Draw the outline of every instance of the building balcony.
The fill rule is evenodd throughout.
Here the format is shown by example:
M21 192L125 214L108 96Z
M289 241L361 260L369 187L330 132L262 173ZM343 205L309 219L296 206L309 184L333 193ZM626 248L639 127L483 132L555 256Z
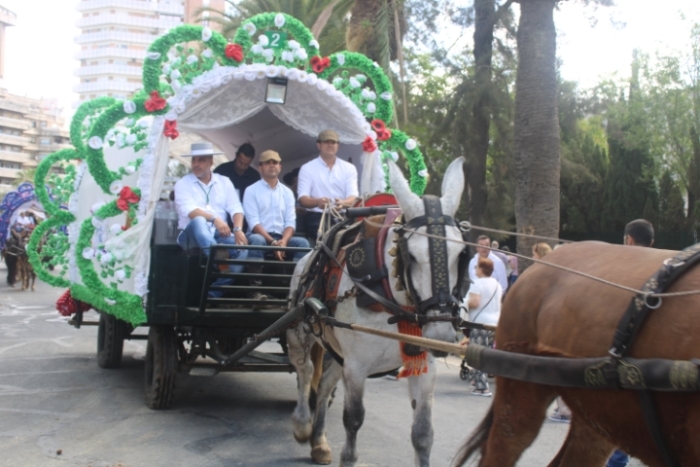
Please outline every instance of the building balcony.
M83 0L77 5L77 10L81 12L85 12L93 10L97 10L109 7L110 8L138 11L156 12L173 15L184 15L184 7L181 1L174 1L166 3L162 1L156 2L140 0Z
M147 45L149 45L160 36L156 34L140 33L117 31L99 31L101 32L83 33L75 37L75 43L80 44L106 42L114 42L137 43Z
M97 93L101 95L106 95L110 93L117 94L132 93L139 89L143 86L141 82L132 83L132 82L116 80L102 80L94 82L81 83L73 87L73 91L79 94L93 93Z
M27 120L22 120L13 118L5 117L0 117L0 127L12 128L17 129L25 130L31 128L31 122Z
M146 49L141 50L129 49L114 47L107 47L105 48L97 48L81 50L74 55L74 58L79 60L100 59L108 59L113 58L124 59L122 58L131 59L136 59L143 60L146 56Z
M26 153L22 152L16 152L10 151L0 150L0 161L11 162L22 164L31 159L30 155Z
M74 71L74 75L79 77L94 76L101 76L110 75L119 76L140 77L142 74L142 70L140 66L117 65L113 64L105 64L101 65L83 66L78 68Z
M15 179L18 177L18 173L21 169L12 169L4 168L0 167L0 177L2 178L6 178Z
M13 135L9 134L0 133L0 144L7 144L15 146L24 146L30 142L30 139L24 136Z
M95 16L88 16L78 19L75 24L78 28L89 28L93 27L114 25L119 26L155 28L162 30L172 28L182 24L182 18L174 16L146 17L140 16L135 16L124 13L115 13L104 12Z

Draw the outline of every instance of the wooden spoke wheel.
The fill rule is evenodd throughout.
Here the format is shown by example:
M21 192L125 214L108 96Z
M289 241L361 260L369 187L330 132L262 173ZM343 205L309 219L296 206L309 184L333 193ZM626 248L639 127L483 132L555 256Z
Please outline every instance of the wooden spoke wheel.
M150 326L145 362L145 393L147 406L152 409L166 409L170 407L174 398L174 393L178 368L178 347L177 334L171 326Z

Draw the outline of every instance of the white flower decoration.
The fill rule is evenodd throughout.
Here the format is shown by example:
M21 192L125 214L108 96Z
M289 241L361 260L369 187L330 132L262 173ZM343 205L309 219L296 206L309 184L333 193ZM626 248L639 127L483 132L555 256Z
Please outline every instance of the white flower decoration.
M295 40L291 40L289 41L288 42L288 46L293 52L301 47L299 43Z
M135 122L134 118L129 118L125 120L124 125L129 128L133 126Z
M300 48L295 51L295 55L298 59L302 60L306 60L308 57L308 55L305 49L301 48Z
M151 60L157 60L161 57L161 53L153 51L147 53L147 58Z
M268 62L272 62L274 58L274 50L270 49L267 49L263 50L262 54Z
M199 59L196 55L192 54L188 56L186 60L188 64L192 64L197 63Z
M390 151L390 156L393 161L396 162L399 160L399 154L397 152L393 151L391 153Z
M105 139L108 140L114 137L115 133L115 131L113 128L109 130L105 136Z
M374 60L373 65L378 68L381 66L375 61Z
M89 260L93 258L95 253L94 249L88 247L82 250L82 257L85 259Z
M138 121L138 125L143 129L148 129L150 126L150 118L148 117L144 117Z
M343 82L343 78L339 76L337 76L333 79L332 83L335 87L339 87L341 86Z
M260 44L256 44L251 47L251 52L257 54L262 54L264 47Z
M363 88L361 94L362 97L369 100L371 95L371 91L369 89L365 88Z
M108 305L112 306L116 304L116 301L105 297L104 300Z
M110 226L110 232L114 235L116 235L122 232L122 226L119 224L114 224Z
M177 120L177 118L178 114L174 111L170 111L164 115L166 121L167 120L172 121Z
M405 148L410 151L414 150L417 146L417 142L414 139L410 138L406 141L405 146Z
M186 105L184 103L180 102L173 107L174 112L177 114L183 113L186 109Z
M170 75L170 79L173 81L178 80L181 76L181 74L179 70L177 69L175 69L171 71Z
M280 13L279 13L275 16L274 20L274 24L279 28L281 28L284 26L285 22L285 17Z
M314 39L309 42L309 46L317 49L319 48L319 44L317 40Z
M245 80L250 81L254 81L256 78L256 73L253 71L249 71L245 73L244 73L243 77L244 75Z
M179 81L175 80L173 80L170 84L174 91L176 91L176 92L182 87Z
M380 98L384 99L382 100L391 101L392 99L392 95L390 92L386 91L381 94L380 93Z
M365 83L367 79L368 78L364 75L362 74L358 74L354 77L361 83Z
M253 36L257 30L255 25L251 22L248 22L242 25L243 29L250 35L248 36Z
M337 61L340 66L344 65L345 61L345 55L341 53L335 55Z
M193 88L191 94L193 98L198 98L202 93L202 91L198 88L194 87L196 88Z
M205 57L206 58L210 58L213 56L213 52L212 50L207 48L207 49L204 50L201 55Z
M308 77L309 76L307 72L303 70L300 70L298 73L298 81L302 83L307 81Z
M120 270L115 271L115 278L119 281L121 282L122 281L126 278L126 272L122 269L118 269Z
M423 169L418 172L418 175L424 178L426 178L428 176L428 172L427 169Z
M113 255L110 253L104 253L100 258L100 262L103 264L107 264L111 262L113 259Z
M277 76L279 72L279 68L274 65L270 65L266 67L265 72L266 76L269 77L275 77Z
M208 27L204 27L202 30L202 36L201 34L202 40L202 41L207 42L212 36L212 30Z
M295 68L290 68L292 69L288 69L286 74L287 74L288 79L293 80L297 80L299 74L299 70Z
M133 114L137 109L136 104L132 101L128 100L123 103L123 109L125 113L129 114Z
M162 66L162 71L164 75L169 75L171 68L170 64L166 64Z
M128 134L126 138L126 143L129 145L133 145L136 143L137 139L136 135L134 134Z
M103 220L103 219L96 217L92 217L91 222L92 226L96 228L100 228L102 224Z
M312 73L310 74L308 74L306 81L308 83L311 85L315 85L316 84L318 80L318 76L316 74Z
M370 90L368 94L368 95L367 99L372 100L376 100L377 96L375 92Z
M90 210L91 213L93 213L100 209L100 208L106 204L104 201L100 201L95 203L94 203Z
M120 249L117 249L113 251L114 258L118 261L122 261L123 260L125 256L124 252Z
M103 146L103 141L101 137L97 136L94 136L90 138L89 137L88 144L92 149L98 150L102 148Z
M133 165L127 165L125 168L125 172L126 170L127 174L131 174L135 173L136 169Z
M187 99L190 97L194 88L192 85L189 84L187 85L182 86L181 91L183 96Z
M352 88L358 88L362 85L361 84L357 79L356 77L351 77L349 80L349 82Z
M265 47L269 45L269 38L265 35L263 34L258 37L258 43Z
M109 190L111 194L117 195L120 193L123 188L123 183L119 180L114 180L110 185Z
M282 60L289 62L293 62L294 60L294 53L291 51L286 50L282 52L281 55Z

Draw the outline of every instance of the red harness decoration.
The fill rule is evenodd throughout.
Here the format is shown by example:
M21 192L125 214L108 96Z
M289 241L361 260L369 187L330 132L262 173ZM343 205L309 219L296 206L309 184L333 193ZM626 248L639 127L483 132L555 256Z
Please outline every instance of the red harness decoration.
M397 378L401 378L420 375L428 372L427 356L427 352L423 351L416 355L407 355L404 350L405 343L401 342L400 344L403 366ZM399 334L422 337L422 332L420 327L414 322L410 322L402 320L398 322Z

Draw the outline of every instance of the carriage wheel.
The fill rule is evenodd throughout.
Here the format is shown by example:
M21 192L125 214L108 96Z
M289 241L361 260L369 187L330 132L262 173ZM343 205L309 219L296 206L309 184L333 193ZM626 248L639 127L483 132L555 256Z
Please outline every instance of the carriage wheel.
M119 368L122 358L124 338L128 332L126 323L109 314L102 312L100 315L97 338L97 358L98 364L101 368L110 369Z
M152 409L168 409L172 403L174 396L175 385L178 368L178 346L177 335L174 329L168 326L150 326L145 362L145 392L147 406Z

